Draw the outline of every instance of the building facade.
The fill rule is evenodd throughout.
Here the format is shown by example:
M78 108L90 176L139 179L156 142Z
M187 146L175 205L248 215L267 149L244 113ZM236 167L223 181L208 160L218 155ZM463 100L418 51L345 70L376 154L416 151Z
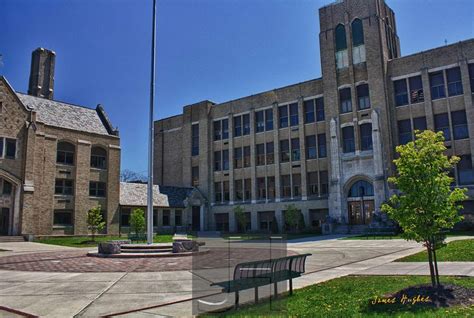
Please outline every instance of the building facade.
M322 77L220 104L204 101L183 107L183 114L155 121L154 172L156 182L160 185L197 187L209 202L202 211L200 227L210 230L238 231L238 226L233 209L237 204L245 210L248 230L285 230L284 213L290 203L300 210L307 228L320 229L322 224L338 224L340 229L352 225L366 226L372 222L384 222L385 218L380 212L380 206L393 192L386 179L394 173L395 146L414 139L414 129L444 131L446 138L447 154L460 156L461 160L453 172L455 185L468 188L469 201L464 202L466 219L474 222L474 105L474 39L402 57L394 13L382 0L343 0L319 9L320 31L319 35Z

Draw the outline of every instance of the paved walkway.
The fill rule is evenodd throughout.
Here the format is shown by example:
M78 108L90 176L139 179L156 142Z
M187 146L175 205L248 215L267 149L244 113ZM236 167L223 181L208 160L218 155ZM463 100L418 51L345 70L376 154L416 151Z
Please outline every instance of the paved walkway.
M208 271L185 270L154 272L132 272L74 273L0 270L0 305L43 317L94 317L104 315L132 312L121 316L139 317L162 316L192 316L192 297L219 294L210 299L226 299L232 304L232 296L221 295L218 288L210 287L209 277L220 277L228 272L219 273L211 267ZM397 259L420 251L424 249L418 244L401 240L322 240L307 239L286 244L290 250L300 253L312 253L307 262L307 274L294 281L294 287L299 288L346 275L399 274L423 275L428 273L427 265L423 263L390 263ZM37 243L1 243L0 249L11 249L13 252L0 252L0 262L3 255L16 256L30 254L38 248L68 253L75 248L64 248L48 245L39 247ZM474 276L474 263L440 263L441 274L461 274ZM253 291L240 295L243 302L253 299ZM244 242L233 246L245 248L256 247ZM260 295L264 297L270 293L270 289L262 288ZM11 315L0 311L0 317L11 317ZM214 243L218 245L222 243L217 240L209 243L209 247ZM450 240L463 238L457 237Z

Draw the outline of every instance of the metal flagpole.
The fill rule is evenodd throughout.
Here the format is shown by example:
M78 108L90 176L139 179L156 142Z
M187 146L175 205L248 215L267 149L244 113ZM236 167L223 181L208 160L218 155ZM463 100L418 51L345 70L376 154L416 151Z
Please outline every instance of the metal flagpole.
M154 135L154 118L153 114L155 93L155 54L156 46L155 42L156 24L156 0L153 0L152 36L151 59L151 70L150 93L149 125L148 166L147 206L147 243L152 245L153 241L153 157Z

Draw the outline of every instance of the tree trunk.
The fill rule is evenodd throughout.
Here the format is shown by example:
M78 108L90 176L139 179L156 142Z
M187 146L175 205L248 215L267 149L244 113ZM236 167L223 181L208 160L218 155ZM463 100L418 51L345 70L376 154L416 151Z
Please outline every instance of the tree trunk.
M439 278L439 274L437 261L436 252L436 242L434 237L433 240L432 246L433 254L433 258L435 273L436 277L436 281L438 288L440 285Z
M435 273L434 270L433 262L431 242L427 241L426 244L428 255L429 266L431 279L433 288L434 287L436 287Z

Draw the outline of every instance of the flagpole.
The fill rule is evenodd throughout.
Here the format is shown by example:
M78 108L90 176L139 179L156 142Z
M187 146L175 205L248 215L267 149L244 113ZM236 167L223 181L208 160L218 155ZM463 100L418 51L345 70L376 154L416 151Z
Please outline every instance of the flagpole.
M151 59L151 70L150 93L149 125L148 164L147 208L147 243L152 245L153 241L153 157L154 135L154 117L153 115L154 111L155 85L155 54L156 46L155 42L156 24L156 0L153 0L152 36Z

